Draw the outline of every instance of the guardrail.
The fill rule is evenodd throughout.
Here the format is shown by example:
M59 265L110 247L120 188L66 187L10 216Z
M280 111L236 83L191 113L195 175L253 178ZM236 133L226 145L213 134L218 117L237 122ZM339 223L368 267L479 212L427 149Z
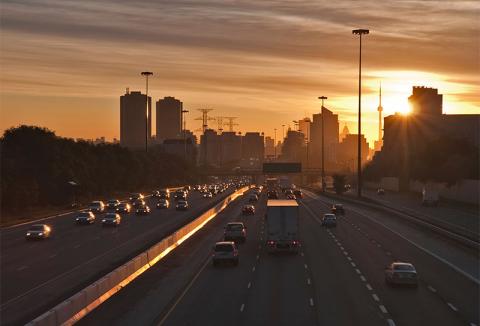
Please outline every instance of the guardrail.
M448 238L468 247L476 250L480 249L480 243L477 235L477 237L471 234L465 234L465 230L461 230L461 233L456 233L460 231L458 230L449 229L442 225L439 225L434 222L422 219L421 217L415 216L384 205L376 202L367 202L360 200L358 200L344 196L340 196L329 193L322 193L322 195L331 199L342 200L348 202L383 211L403 219ZM314 190L307 187L303 188L316 192Z
M100 279L33 320L26 325L30 326L72 325L78 321L128 284L160 260L199 230L225 208L230 203L247 191L250 187L245 187L238 190L213 207L202 214L197 218L176 231L123 265L117 268Z

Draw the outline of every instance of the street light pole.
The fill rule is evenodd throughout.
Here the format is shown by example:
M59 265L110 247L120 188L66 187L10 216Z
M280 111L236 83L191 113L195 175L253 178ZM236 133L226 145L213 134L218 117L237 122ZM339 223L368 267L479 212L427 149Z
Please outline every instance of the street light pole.
M146 77L146 105L145 124L145 151L148 152L148 132L149 122L148 124L149 119L149 115L148 108L149 110L148 95L148 77L153 75L153 72L145 71L140 73L142 74L141 75Z
M322 130L321 143L322 148L321 153L321 158L322 156L321 163L322 167L321 172L322 192L325 192L325 180L324 157L324 108L324 100L329 99L325 96L320 96L319 99L321 99L322 103L321 108L321 126Z
M276 137L276 133L277 129L275 128L274 128L274 158L276 161L277 155L276 151L277 149Z
M352 30L352 34L359 35L359 75L358 94L359 92L358 99L358 135L357 144L358 150L357 148L358 154L357 161L358 179L357 183L358 197L361 197L362 193L362 178L361 155L361 71L362 63L361 65L362 59L362 35L366 35L370 33L368 29L355 29L357 30Z
M184 156L185 162L187 159L187 151L186 134L186 126L185 113L186 113L190 112L187 110L183 110L183 108L181 112L182 114L182 122L183 132L184 150Z

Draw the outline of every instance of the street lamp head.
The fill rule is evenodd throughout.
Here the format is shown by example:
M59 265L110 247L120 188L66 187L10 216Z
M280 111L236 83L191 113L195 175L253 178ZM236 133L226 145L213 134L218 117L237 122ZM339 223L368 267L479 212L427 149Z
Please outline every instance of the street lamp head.
M323 100L325 100L329 98L325 96L321 96L317 98Z
M352 34L361 35L365 34L369 34L369 30L367 29L354 29L356 30L352 30Z
M144 76L149 76L153 75L153 72L145 71L141 72L141 75Z

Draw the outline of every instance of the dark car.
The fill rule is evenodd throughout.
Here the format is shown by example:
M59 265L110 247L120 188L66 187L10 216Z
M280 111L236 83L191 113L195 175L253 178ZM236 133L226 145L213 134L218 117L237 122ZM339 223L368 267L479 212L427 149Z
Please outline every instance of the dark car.
M188 210L189 206L187 201L185 200L180 200L176 205L176 210Z
M144 204L145 205L141 205L137 206L136 210L136 214L139 215L146 215L150 214L150 207L148 205Z
M50 237L52 232L51 227L45 224L33 224L35 225L31 225L26 233L26 238L27 240L46 239Z
M416 287L418 286L418 282L417 273L415 267L411 263L399 262L393 262L385 268L385 280L387 284L392 285L410 285Z
M168 209L169 207L169 201L166 199L160 199L156 205L157 208L160 209Z
M160 194L160 191L156 190L155 189L152 193L152 196L156 198L159 198Z
M378 188L377 191L377 195L385 195L385 190L382 188Z
M117 199L110 199L107 203L107 209L110 210L116 210L116 209L120 203L121 202Z
M296 200L296 196L292 193L290 193L286 195L286 199L291 200Z
M134 203L136 201L140 199L141 200L145 199L144 198L144 195L140 193L134 193L132 194L131 194L129 198L130 202L130 203Z
M267 192L267 195L268 199L278 199L278 192L274 190L271 190Z
M252 205L244 205L242 209L242 214L245 215L254 215L255 213L255 207Z
M94 201L89 204L89 210L93 212L94 213L103 213L105 209L105 203L104 205L103 201Z
M118 213L130 213L131 211L131 205L128 203L121 203L117 206L116 211Z
M331 212L336 215L338 214L343 215L345 214L345 210L343 205L341 204L334 204L331 209Z
M242 222L231 222L226 225L224 235L224 240L227 241L238 241L245 242L246 240L246 228Z
M336 217L334 214L324 214L321 225L327 227L336 227L337 224Z
M175 201L184 200L186 200L187 196L187 193L184 191L178 190L180 191L176 191L174 197Z
M138 199L134 202L133 203L133 207L138 208L136 207L144 206L146 205L145 201L142 199Z
M121 218L119 214L117 213L107 213L102 219L102 226L116 226L120 225L121 221Z
M293 191L293 192L297 199L298 198L303 198L303 194L301 190L297 189Z
M251 203L258 202L258 198L259 199L257 195L253 194L251 196L250 194L249 201Z
M75 221L78 224L94 224L96 219L94 214L90 211L85 211L87 212L81 212L76 216Z

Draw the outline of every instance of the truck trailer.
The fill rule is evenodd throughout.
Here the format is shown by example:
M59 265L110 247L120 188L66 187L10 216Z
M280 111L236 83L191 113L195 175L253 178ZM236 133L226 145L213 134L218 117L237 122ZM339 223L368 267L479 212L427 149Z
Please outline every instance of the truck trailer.
M287 200L267 200L267 212L266 214L267 234L266 244L268 253L279 252L289 252L298 253L300 243L298 239L299 211L299 207L297 201Z

